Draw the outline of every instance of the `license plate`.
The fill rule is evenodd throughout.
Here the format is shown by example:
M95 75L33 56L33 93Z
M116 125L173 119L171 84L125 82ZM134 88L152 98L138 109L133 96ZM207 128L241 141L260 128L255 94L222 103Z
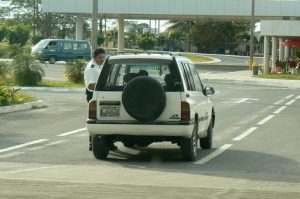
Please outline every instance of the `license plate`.
M110 106L106 106L108 107L100 107L100 116L103 117L119 117L120 113L120 107Z

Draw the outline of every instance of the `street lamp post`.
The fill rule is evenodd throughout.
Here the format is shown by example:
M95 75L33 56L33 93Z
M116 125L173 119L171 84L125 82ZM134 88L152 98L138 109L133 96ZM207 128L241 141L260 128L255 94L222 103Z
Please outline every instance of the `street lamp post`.
M255 29L254 25L254 21L255 7L255 0L252 0L251 13L251 26L250 41L250 50L249 65L249 69L252 69L253 60L254 52L254 27Z

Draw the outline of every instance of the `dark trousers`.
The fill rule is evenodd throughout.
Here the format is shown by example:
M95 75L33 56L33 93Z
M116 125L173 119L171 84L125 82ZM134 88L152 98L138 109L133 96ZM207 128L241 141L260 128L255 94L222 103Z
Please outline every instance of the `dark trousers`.
M90 91L86 89L86 98L88 103L92 98L93 96L93 92Z
M93 92L90 91L86 89L86 98L88 103L92 98L93 96ZM93 137L89 136L89 149L91 152L92 148L92 143L91 145L92 138Z

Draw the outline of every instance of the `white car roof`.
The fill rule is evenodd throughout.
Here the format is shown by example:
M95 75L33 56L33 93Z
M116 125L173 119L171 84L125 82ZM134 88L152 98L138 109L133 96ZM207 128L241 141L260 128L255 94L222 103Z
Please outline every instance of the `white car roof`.
M176 60L181 61L186 61L192 63L192 62L189 58L182 56L180 56L177 54L174 55L170 53L170 54L151 53L136 53L138 54L133 53L131 54L119 54L111 56L110 57L109 59L111 60L126 59L152 59L169 60L173 60L173 57L176 57Z

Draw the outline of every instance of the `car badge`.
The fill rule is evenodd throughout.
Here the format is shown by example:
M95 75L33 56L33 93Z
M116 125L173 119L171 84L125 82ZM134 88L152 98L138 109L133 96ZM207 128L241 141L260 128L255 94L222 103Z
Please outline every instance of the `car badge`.
M174 114L169 118L172 119L180 119L179 115L178 114Z

